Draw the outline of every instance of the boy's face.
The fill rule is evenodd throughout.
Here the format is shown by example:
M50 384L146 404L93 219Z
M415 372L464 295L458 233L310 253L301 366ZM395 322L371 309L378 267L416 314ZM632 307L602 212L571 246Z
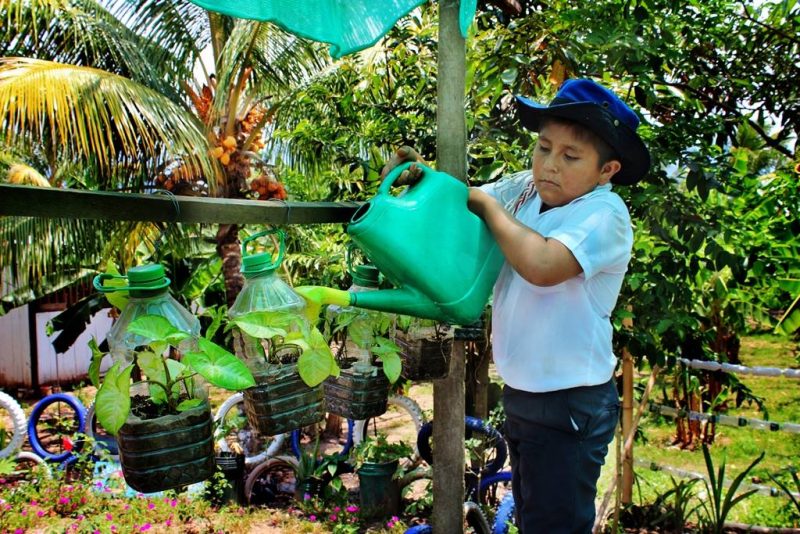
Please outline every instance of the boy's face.
M596 148L589 142L577 138L571 126L555 122L548 122L540 130L533 157L533 176L537 191L545 204L552 206L562 206L591 191L597 186L606 184L621 167L620 161L612 160L599 167L599 155Z

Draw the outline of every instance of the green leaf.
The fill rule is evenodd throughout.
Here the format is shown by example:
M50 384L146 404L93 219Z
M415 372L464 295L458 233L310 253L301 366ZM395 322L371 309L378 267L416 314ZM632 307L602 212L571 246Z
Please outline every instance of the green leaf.
M492 180L502 173L506 167L506 163L502 161L496 161L481 167L473 176L474 180L479 183L487 182Z
M376 338L376 344L371 348L371 352L377 356L382 361L384 372L390 382L395 383L400 376L402 369L402 362L399 353L401 348L390 340L382 337Z
M302 353L298 360L297 368L301 378L308 386L313 387L323 382L327 377L331 375L331 371L336 364L335 359L328 346L324 348L318 346L312 347Z
M88 344L88 345L92 352L91 361L88 370L88 375L93 386L97 388L100 384L100 369L102 361L106 354L106 353L101 352L93 335Z
M130 377L133 365L128 366L120 372L119 363L115 363L107 372L103 383L97 393L95 401L95 409L98 422L112 435L116 435L121 427L125 422L130 412L131 401L130 396Z
M151 379L159 380L163 380L165 376L163 368L163 362L162 358L151 351L141 351L136 356L138 365L144 374Z
M227 307L223 306L224 307L210 307L206 309L203 315L212 317L212 321L206 330L204 337L207 339L212 339L223 323L227 314Z
M516 67L512 67L505 70L500 76L501 79L505 85L512 85L516 80L518 76L518 71Z
M787 313L780 321L776 327L776 330L786 335L790 336L800 329L800 307Z
M296 320L296 315L283 312L251 312L231 320L239 328L248 335L260 339L270 339L276 336L285 337L289 328L293 325Z
M182 341L190 337L190 335L177 329L167 319L162 316L154 315L145 315L134 320L128 327L128 331L152 341L150 343L156 342L167 343L176 346Z
M143 351L138 353L137 358L137 362L142 371L149 380L157 382L169 388L172 396L176 396L180 395L180 384L176 382L180 376L185 372L185 364L172 359L166 359L150 351ZM167 402L166 392L163 387L153 383L149 384L150 396L154 403L159 404ZM164 367L165 363L169 372L169 381Z
M124 309L128 302L129 293L126 289L125 291L116 291L105 294L106 298L110 304L120 310ZM103 287L120 287L126 284L125 280L120 278L115 278L113 279L107 279L103 281ZM108 261L106 265L105 273L119 276L120 273L116 266L112 261Z
M748 152L745 150L737 150L734 155L735 159L734 164L734 168L739 175L743 176L747 174L748 170Z
M366 348L373 343L373 328L372 321L369 320L368 316L365 315L361 318L354 319L347 329L347 336L357 345L362 348Z
M177 407L178 412L183 412L197 407L203 404L204 400L202 399L194 398L192 399L188 399L181 402Z
M256 384L252 374L245 364L228 351L211 341L201 337L199 341L200 349L204 352L192 352L185 355L184 360L186 364L215 386L230 390L240 390L255 386Z

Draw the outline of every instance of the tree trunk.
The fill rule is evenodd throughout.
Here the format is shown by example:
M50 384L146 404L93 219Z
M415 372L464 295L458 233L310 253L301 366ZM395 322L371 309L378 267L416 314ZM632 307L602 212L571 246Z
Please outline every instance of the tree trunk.
M241 265L241 248L238 236L238 225L234 224L224 224L219 227L216 237L217 247L216 245L217 252L222 260L222 273L224 278L226 302L229 308L232 306L244 283L244 278L240 271Z

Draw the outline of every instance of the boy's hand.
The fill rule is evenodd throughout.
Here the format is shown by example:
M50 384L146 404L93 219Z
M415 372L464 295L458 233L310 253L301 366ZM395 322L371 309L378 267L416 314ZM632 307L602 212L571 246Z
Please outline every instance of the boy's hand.
M479 217L484 218L486 208L492 203L496 202L492 196L477 187L470 187L467 205L468 209Z
M401 164L410 161L424 163L423 159L412 147L406 146L402 146L396 150L395 154L391 157L382 170L380 175L382 180L396 167ZM407 170L403 171L394 183L394 185L412 185L418 182L422 176L422 169L415 165L411 165Z

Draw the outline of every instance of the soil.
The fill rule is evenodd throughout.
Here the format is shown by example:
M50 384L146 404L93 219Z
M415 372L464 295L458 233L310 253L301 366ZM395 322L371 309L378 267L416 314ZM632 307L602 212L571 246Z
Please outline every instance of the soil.
M149 397L142 395L136 395L131 398L131 413L143 420L155 419L162 416L179 414L179 412L171 410L168 404L155 404ZM187 397L182 397L178 400L178 404L189 398Z

